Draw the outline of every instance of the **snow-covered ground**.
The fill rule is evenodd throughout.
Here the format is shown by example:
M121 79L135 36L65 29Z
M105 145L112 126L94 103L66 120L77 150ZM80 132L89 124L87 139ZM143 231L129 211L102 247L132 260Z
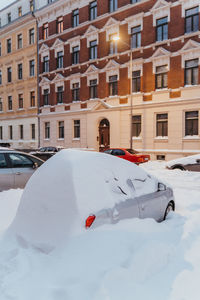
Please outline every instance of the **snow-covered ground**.
M176 204L176 212L171 214L165 222L157 223L151 219L141 220L137 219L122 221L114 225L106 225L93 230L85 231L72 237L65 246L52 253L45 253L36 248L31 247L19 238L17 242L10 239L6 229L14 219L22 192L19 190L0 193L0 231L6 234L1 233L0 248L0 300L117 300L196 300L200 299L200 172L183 172L179 170L166 170L163 162L150 162L141 166L154 175L171 184L174 189ZM63 227L63 237L65 232Z

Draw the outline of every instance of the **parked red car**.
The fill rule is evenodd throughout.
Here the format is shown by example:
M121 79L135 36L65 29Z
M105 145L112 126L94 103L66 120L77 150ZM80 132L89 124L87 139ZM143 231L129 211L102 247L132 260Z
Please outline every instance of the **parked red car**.
M109 154L114 155L127 160L134 163L138 164L142 163L147 162L150 160L150 155L146 154L140 154L136 151L132 149L116 148L111 148L103 152Z

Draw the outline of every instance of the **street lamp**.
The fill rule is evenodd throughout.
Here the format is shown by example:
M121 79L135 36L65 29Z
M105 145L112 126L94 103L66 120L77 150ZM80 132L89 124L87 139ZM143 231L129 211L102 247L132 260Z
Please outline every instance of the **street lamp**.
M132 64L133 66L132 59L132 47L130 47L130 63L129 61L130 69L130 149L132 149L132 113L133 105L132 88ZM119 41L119 40L126 45L129 46L128 44L120 39L120 36L117 35L113 36L113 38L114 41Z

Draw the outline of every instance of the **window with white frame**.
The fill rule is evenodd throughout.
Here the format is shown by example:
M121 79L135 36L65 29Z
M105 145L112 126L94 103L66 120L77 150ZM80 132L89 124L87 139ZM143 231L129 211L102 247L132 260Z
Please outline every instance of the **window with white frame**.
M198 67L199 60L198 58L196 59L185 61L185 85L197 85L199 81L199 77L198 72L199 74Z
M57 70L59 68L63 68L63 51L59 51L58 53L57 51Z
M194 32L199 30L199 8L198 6L196 7L185 10L185 33L187 33Z
M139 137L141 133L141 115L133 115L132 118L132 136L135 137Z
M168 114L166 113L161 114L163 113L159 114L157 114L156 117L156 136L159 137L167 137L168 135Z
M90 98L93 99L97 98L98 97L97 92L97 79L93 79L91 80L90 81L90 87L89 85L90 93Z
M139 92L141 89L141 74L140 70L136 71L133 71L132 74L132 92Z
M72 86L72 100L75 101L79 101L80 99L80 89L79 82L75 83L73 83Z
M141 27L140 25L132 28L131 29L131 46L132 48L136 48L141 47Z
M63 103L63 86L58 86L57 89L57 104L59 104Z
M167 88L168 84L168 66L166 65L162 65L164 66L160 66L156 67L156 78L155 76L156 82L156 89L158 89Z
M74 120L74 138L80 138L80 120Z
M45 122L44 126L45 124L44 128L45 126L45 134L44 132L45 139L50 139L50 122Z
M64 139L64 121L59 121L58 124L58 135L59 139Z
M49 105L49 89L44 89L43 94L43 105Z
M116 75L112 75L114 76L109 76L109 95L111 96L118 95L118 76Z
M168 38L168 17L162 17L164 18L157 19L156 22L156 41L160 41L167 40Z
M197 111L188 111L190 112L185 112L185 136L189 136L198 135L198 130L199 132L198 128L199 118L198 119L199 115L199 112Z

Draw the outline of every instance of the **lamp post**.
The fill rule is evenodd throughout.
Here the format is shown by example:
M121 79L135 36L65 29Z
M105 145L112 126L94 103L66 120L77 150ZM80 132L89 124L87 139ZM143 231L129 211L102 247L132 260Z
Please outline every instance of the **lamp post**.
M133 59L132 54L133 54L132 52L132 48L130 45L130 59L129 63L130 71L130 149L132 149L132 113L133 105L132 88L132 68L133 64L132 59ZM119 40L126 45L129 46L126 42L122 41L118 35L114 36L113 39L115 41L119 41Z

